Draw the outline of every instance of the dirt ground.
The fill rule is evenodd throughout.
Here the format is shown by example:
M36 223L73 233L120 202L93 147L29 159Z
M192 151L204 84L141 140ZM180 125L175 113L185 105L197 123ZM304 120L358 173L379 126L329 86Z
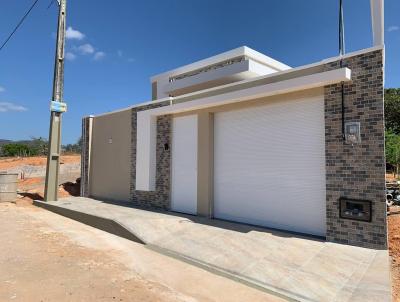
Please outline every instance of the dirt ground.
M189 302L202 301L284 301L276 297L206 271L175 259L162 255L134 242L101 231L31 205L21 205L9 203L0 203L0 236L1 240L0 257L0 301L141 301L185 301Z
M18 184L19 200L21 202L31 203L32 199L42 200L44 195L44 188L45 176L35 177L26 177L22 179L20 174L19 176ZM36 157L16 158L0 158L0 171L5 171L21 167L32 166L45 168L47 159L48 158L41 156ZM69 174L65 173L60 175L61 183L59 187L59 197L79 196L79 179L77 183L76 173ZM61 156L61 164L80 164L80 155L74 154L76 155L67 155Z
M386 173L386 181L389 182L394 182L398 180L399 179L395 177L393 173Z
M46 164L47 158L43 156L36 156L34 157L20 157L6 158L0 159L0 170L6 170L14 167L23 165L42 166L46 166ZM80 155L65 155L61 156L61 163L73 163L80 162Z
M400 301L400 209L392 207L391 212L392 214L388 216L388 224L389 246L389 251L392 261L392 283L393 297L393 301Z

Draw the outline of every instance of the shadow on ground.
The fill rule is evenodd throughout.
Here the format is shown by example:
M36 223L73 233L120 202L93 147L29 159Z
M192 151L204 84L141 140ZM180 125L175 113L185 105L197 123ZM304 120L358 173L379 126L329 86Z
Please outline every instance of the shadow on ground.
M25 198L26 197L32 200L38 200L43 201L43 197L40 194L36 193L20 192L17 194Z
M69 195L76 197L80 196L80 178L78 178L75 183L71 182L66 182L60 185L61 186L62 186L65 191L69 193Z

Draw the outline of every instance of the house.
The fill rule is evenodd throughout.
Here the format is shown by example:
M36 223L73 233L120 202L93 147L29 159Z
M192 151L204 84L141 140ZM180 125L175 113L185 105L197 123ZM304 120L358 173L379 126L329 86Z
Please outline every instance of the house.
M276 229L322 237L329 241L380 249L387 249L384 141L383 83L384 79L383 1L371 0L374 41L373 47L303 66L293 68L247 47L242 47L151 77L153 100L117 111L84 118L82 125L83 141L81 194L100 199L131 201L134 205L158 208L184 213L263 226Z

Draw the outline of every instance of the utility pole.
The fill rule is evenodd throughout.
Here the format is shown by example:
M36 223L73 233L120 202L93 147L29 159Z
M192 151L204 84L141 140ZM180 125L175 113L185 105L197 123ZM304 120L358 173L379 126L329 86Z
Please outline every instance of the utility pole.
M57 0L59 7L57 38L53 85L53 91L51 104L51 108L48 152L46 172L45 190L44 201L56 201L58 198L58 181L60 161L61 145L61 114L66 111L66 105L63 99L64 71L64 50L66 26L66 0Z

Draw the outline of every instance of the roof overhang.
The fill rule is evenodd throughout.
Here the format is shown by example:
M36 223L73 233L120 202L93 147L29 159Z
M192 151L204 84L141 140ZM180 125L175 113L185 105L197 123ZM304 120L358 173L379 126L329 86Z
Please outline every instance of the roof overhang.
M248 59L220 68L181 79L176 81L168 82L159 88L165 93L168 93L168 95L177 96L183 95L189 93L223 85L257 77L263 75L269 74L277 71L250 59Z
M152 85L156 87L156 93L155 97L158 99L168 96L174 97L231 83L278 72L290 69L290 67L248 47L244 46L211 57L206 59L195 62L155 76L151 78Z
M285 64L265 55L250 48L246 46L243 46L214 56L168 71L154 76L150 78L151 82L155 82L166 77L170 77L185 73L212 65L234 58L245 56L253 60L278 71L290 69L291 67Z
M187 112L234 103L244 102L256 99L315 88L342 82L346 82L351 80L351 70L347 68L342 68L333 70L315 73L257 86L218 94L204 97L193 95L193 100L177 103L171 100L171 105L143 111L137 112L137 139L136 168L136 190L151 191L155 191L156 179L156 160L157 116Z

